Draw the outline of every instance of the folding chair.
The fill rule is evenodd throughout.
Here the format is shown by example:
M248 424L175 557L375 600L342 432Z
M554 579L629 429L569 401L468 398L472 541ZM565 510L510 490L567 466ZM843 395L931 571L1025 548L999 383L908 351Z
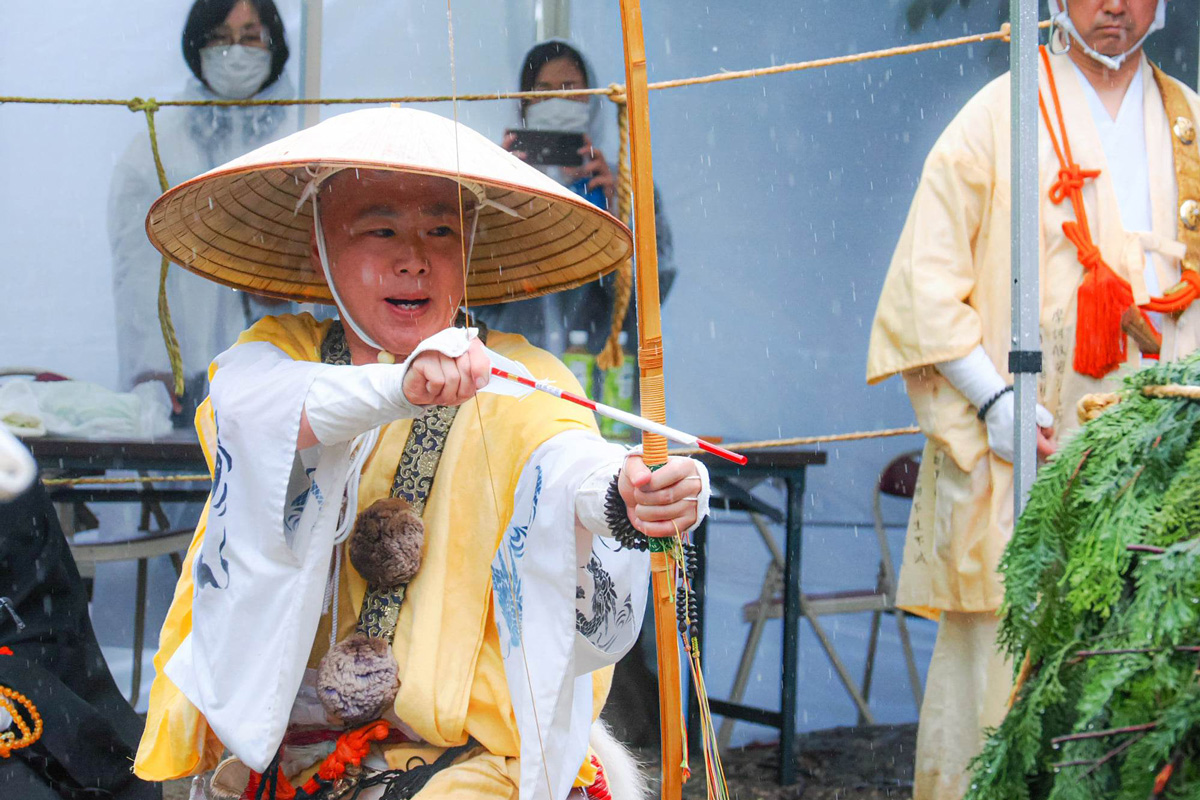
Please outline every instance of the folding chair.
M894 458L883 470L873 490L874 525L880 554L880 563L874 588L818 593L801 592L801 613L808 621L842 684L857 708L859 724L875 724L869 707L869 698L883 615L890 614L895 618L915 703L919 711L922 699L922 690L904 612L895 607L896 578L880 502L882 495L913 498L921 451L913 451ZM758 599L743 605L743 618L750 626L729 698L729 702L740 702L749 681L757 649L767 620L782 618L784 557L769 528L769 520L759 511L750 511L749 516L771 556ZM819 618L829 615L870 612L872 616L864 675L861 684L856 681L835 648ZM722 748L729 746L735 719L724 719L719 731L718 742Z

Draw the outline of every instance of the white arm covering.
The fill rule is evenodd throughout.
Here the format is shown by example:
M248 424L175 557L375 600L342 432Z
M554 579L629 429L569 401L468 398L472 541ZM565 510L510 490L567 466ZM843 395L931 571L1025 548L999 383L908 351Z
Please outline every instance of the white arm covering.
M358 434L403 418L416 418L423 409L409 402L403 391L403 384L408 368L419 355L428 351L435 351L450 358L457 358L465 353L476 333L475 329L447 328L422 341L401 365L375 364L349 367L343 366L322 371L310 386L305 402L305 411L310 425L318 440L325 445L352 440Z
M961 358L935 364L937 370L978 409L1008 386L980 344L971 353ZM1015 418L1014 395L1009 391L992 404L985 417L989 447L1001 459L1011 462L1013 458ZM1053 427L1053 418L1047 409L1038 404L1036 414L1038 426L1044 428Z
M421 409L407 401L402 388L408 364L407 360L403 365L374 364L370 365L333 367L320 371L309 387L304 406L309 423L318 440L324 445L349 441L359 434L402 418L413 418L421 414Z

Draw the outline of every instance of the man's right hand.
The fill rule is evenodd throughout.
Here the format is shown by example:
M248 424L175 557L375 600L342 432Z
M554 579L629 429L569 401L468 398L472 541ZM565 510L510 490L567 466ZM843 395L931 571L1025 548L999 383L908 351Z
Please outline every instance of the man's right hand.
M1011 463L1014 457L1015 425L1015 395L1010 390L992 405L985 418L989 447L999 458ZM1038 430L1037 451L1040 458L1046 459L1056 451L1057 446L1054 440L1053 415L1039 403L1035 413Z
M516 157L523 161L527 161L529 156L523 151L514 150L517 140L517 133L510 131L503 136L501 143L501 147Z
M453 358L433 350L426 351L417 356L408 367L402 386L406 400L417 406L457 406L469 400L489 382L491 376L489 360L480 341L476 338L471 340L467 350L463 355Z

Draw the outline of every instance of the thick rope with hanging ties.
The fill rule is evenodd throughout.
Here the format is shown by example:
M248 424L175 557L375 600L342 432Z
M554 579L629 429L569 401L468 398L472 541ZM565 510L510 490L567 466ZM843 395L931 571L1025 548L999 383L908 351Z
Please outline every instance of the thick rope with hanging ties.
M605 345L597 357L597 366L603 370L616 369L622 365L625 355L619 340L628 312L633 290L633 263L631 257L620 265L615 274L615 294L609 335ZM631 225L632 199L632 179L628 135L629 129L627 106L624 93L616 93L621 87L613 83L610 87L609 97L617 105L618 132L619 140L616 194L616 216L621 222Z
M1010 34L1009 23L1004 23L998 30L990 32L806 61L649 83L648 90L661 90L782 74L926 52L946 48L992 41L1008 41ZM211 106L265 106L407 104L457 101L468 102L600 95L615 96L624 94L624 87L618 83L608 87L572 90L550 90L519 92L502 91L459 95L422 95L386 97L311 98L224 100L165 100L156 102L157 108ZM57 98L0 95L0 104L39 104L93 106L129 106L141 100L102 98ZM1047 20L1039 23L1039 28L1048 28L1051 23Z
M157 306L161 331L167 351L173 379L173 393L178 398L182 397L184 390L184 379L181 353L178 340L170 313L167 291L167 280L170 262L165 255L161 257ZM135 98L126 104L132 112L144 112L147 123L151 149L161 192L166 192L170 187L162 161L157 138L155 122L155 114L161 106L153 97L146 100Z
M57 98L11 95L0 96L0 104L70 105L75 106L123 106L132 111L145 113L160 188L164 193L169 187L159 151L154 121L154 112L167 107L222 107L350 105L494 101L500 100L605 95L618 104L618 123L622 130L618 167L617 213L620 220L628 220L631 213L625 87L619 83L608 86L579 90L563 90L385 97L311 98L220 100L176 100L97 98ZM946 48L1009 38L1009 26L1006 22L996 31L820 59L650 83L648 90L660 90L781 74L925 52ZM632 293L632 266L627 263L618 268L612 325L609 338L596 363L603 369L613 369L623 362L624 354L618 341ZM164 257L160 267L158 315L171 366L175 396L181 396L185 388L180 349L171 318L166 290L169 261ZM1049 21L1042 21L1038 27L1049 27Z

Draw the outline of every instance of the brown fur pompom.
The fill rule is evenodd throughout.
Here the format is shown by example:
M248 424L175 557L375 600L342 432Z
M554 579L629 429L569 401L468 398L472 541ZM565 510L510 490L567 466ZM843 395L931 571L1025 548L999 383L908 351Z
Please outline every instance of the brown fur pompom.
M389 497L377 501L358 515L350 542L349 555L354 568L373 586L389 589L408 582L415 576L421 564L424 535L423 521L403 499Z
M318 669L317 689L320 702L327 713L352 726L362 725L378 718L393 705L399 688L398 667L387 640L355 633L332 647L322 659Z

